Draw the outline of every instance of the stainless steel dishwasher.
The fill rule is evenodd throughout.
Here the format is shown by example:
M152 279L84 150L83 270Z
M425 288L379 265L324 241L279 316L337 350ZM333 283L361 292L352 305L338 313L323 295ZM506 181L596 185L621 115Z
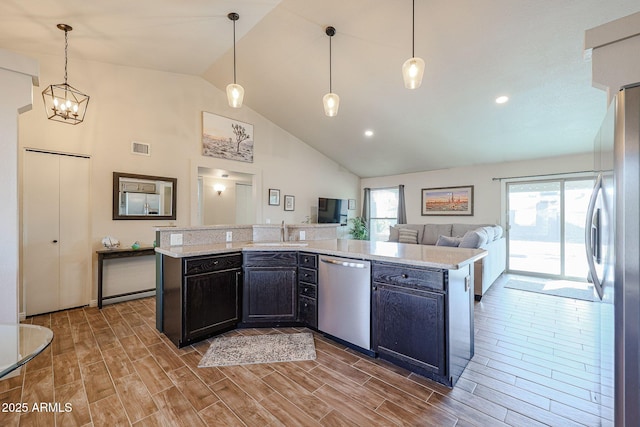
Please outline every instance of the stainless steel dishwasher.
M321 255L318 269L318 329L325 333L366 350L371 350L371 264L367 261L348 259Z

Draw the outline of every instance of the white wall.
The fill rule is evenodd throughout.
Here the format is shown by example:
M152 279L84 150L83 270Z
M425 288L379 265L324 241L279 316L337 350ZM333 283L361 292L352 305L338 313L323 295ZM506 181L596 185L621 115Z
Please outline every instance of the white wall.
M0 157L2 164L0 171L0 188L2 188L2 203L0 203L0 233L2 240L0 247L0 323L14 323L18 321L19 246L18 142L18 113L29 109L32 102L32 84L37 83L38 71L37 61L0 49L0 118Z
M407 223L502 223L504 206L501 197L502 182L492 178L500 178L576 172L593 170L593 153L525 161L497 163L399 175L361 179L361 187L375 188L396 186L404 183L407 214ZM474 185L474 216L421 216L421 189L426 188L462 186Z
M199 77L71 59L69 65L69 84L91 96L84 123L73 126L47 120L42 102L35 102L33 110L22 115L19 122L20 146L86 154L92 158L92 190L91 213L93 249L99 249L101 239L107 235L116 236L125 247L136 241L149 245L155 238L153 228L170 222L153 220L112 220L112 172L117 171L177 178L177 218L174 225L189 226L197 215L197 166L250 173L256 175L257 222L264 222L268 218L274 223L285 220L289 223L300 222L313 210L318 196L356 198L359 191L359 178L247 107L236 110L227 106L226 94ZM254 124L254 163L237 162L201 156L201 120L202 110ZM62 81L64 61L62 57L39 55L42 87ZM284 213L283 206L275 207L267 206L266 192L270 188L280 188L282 193L296 195L296 211ZM130 144L133 140L152 144L151 157L130 154ZM250 103L251 95L248 87L244 102ZM95 276L91 296L96 298ZM96 268L94 254L94 277Z

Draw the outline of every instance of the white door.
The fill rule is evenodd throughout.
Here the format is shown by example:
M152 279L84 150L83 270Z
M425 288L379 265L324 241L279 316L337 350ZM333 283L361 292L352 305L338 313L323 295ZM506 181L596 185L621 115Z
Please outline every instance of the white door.
M31 315L84 305L88 304L88 296L91 260L89 222L89 162L87 158L59 155L25 150L23 169L23 254L22 261L23 293L26 304L26 314Z

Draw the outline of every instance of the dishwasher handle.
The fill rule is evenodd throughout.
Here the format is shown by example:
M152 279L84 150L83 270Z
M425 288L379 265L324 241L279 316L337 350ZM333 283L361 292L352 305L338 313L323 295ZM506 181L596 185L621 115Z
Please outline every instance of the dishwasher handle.
M325 263L341 266L351 268L366 268L368 264L362 263L349 261L345 261L327 258L321 258L321 261Z

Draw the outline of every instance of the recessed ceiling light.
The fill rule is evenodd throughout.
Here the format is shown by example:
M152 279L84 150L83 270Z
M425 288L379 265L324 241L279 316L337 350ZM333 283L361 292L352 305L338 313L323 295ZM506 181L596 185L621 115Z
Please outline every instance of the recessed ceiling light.
M495 102L499 104L503 104L507 102L508 102L509 98L508 96L500 96L495 99Z
M372 137L374 134L375 133L371 130L366 130L364 133L365 136L368 137Z

